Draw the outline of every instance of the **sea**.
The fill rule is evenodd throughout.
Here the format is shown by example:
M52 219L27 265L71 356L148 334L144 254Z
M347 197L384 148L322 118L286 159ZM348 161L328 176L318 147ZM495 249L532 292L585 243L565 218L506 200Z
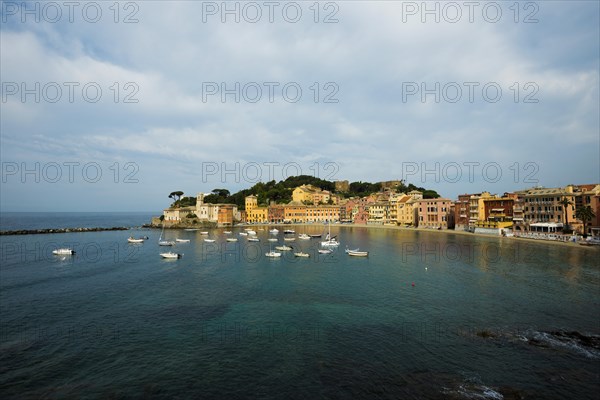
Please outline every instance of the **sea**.
M323 225L278 226L280 232L272 235L266 227L254 227L261 242L248 242L242 227L234 227L228 235L222 228L199 231L144 229L153 213L1 213L0 230L128 226L129 231L116 231L0 236L0 398L187 399L597 399L600 392L600 248L431 231L374 229L334 225L329 228L342 244L331 254L319 254L320 239L284 241L283 228L310 234L323 233ZM179 259L162 259L159 236L168 240L189 239L190 243L180 243L169 249L182 255ZM294 248L277 259L264 256L271 248L284 243ZM76 250L74 256L52 255L52 250L65 246ZM368 257L350 257L345 248L369 251ZM128 244L127 237L149 237L143 244ZM293 251L309 252L310 258L294 258ZM227 237L239 238L237 242L226 242Z

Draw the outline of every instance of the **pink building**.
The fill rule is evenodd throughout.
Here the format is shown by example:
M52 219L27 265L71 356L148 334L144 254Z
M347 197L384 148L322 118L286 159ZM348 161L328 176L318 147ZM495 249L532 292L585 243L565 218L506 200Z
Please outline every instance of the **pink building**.
M454 203L452 200L444 198L439 198L435 199L423 199L416 202L414 206L417 213L417 226L421 227L437 229L447 229L449 220L454 208Z

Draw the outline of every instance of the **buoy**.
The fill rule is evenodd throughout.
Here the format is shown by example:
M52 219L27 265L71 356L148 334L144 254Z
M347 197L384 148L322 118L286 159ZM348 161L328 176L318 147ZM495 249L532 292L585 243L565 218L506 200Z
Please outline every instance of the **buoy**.
M426 272L428 269L426 266L425 268Z
M414 281L412 284L413 288L415 285Z

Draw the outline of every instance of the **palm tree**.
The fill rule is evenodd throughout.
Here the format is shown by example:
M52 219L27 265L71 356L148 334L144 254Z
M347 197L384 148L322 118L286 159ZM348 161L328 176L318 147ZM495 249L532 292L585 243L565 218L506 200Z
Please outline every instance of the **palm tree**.
M583 224L583 238L587 237L586 230L586 222L594 218L595 214L590 206L583 206L576 209L575 215L578 219L582 220Z
M563 231L568 231L568 225L567 208L569 205L573 205L573 203L566 197L565 197L559 202L563 207L563 213L565 224Z

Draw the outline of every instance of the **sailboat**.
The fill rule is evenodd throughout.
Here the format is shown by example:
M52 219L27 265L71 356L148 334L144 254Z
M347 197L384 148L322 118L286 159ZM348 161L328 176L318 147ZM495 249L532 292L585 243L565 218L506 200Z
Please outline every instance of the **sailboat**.
M158 242L159 246L171 246L175 245L175 242L171 241L167 241L162 239L162 238L164 231L164 225L163 223L161 234Z
M340 243L337 241L336 237L331 237L331 232L330 228L332 223L328 223L328 229L329 227L328 233L326 236L325 241L321 241L321 246L326 247L335 247L339 246Z

